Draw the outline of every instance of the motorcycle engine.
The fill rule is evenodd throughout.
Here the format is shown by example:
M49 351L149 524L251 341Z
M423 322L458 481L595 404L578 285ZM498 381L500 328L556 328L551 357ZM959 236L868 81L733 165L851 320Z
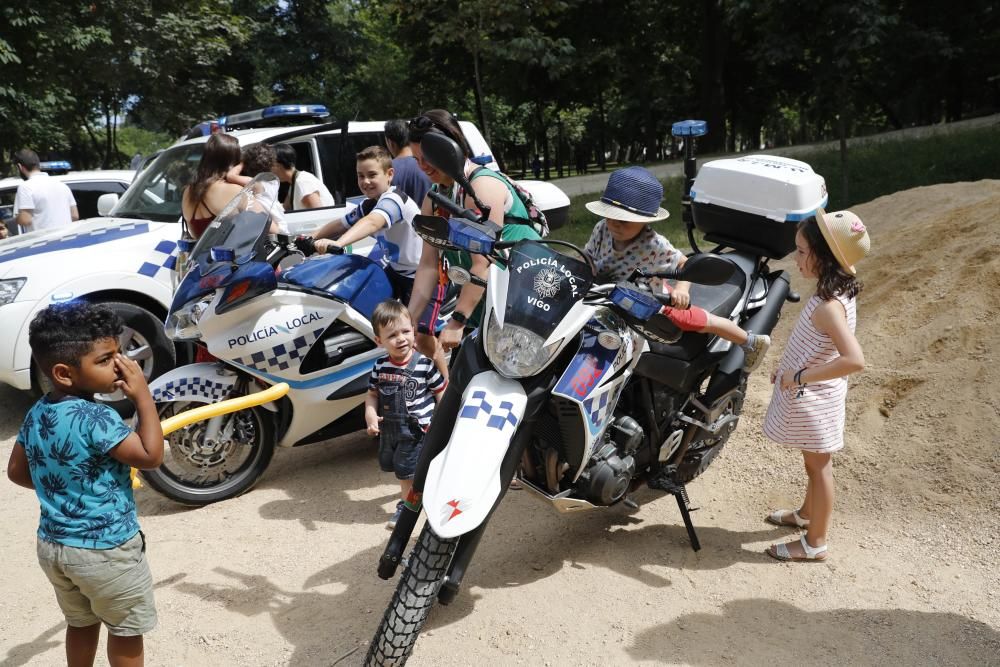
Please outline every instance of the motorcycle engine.
M590 464L580 477L579 487L589 501L596 505L610 505L622 499L628 490L630 482L635 472L635 462L632 455L643 441L644 433L637 421L628 416L619 416L607 429L605 442L592 457Z

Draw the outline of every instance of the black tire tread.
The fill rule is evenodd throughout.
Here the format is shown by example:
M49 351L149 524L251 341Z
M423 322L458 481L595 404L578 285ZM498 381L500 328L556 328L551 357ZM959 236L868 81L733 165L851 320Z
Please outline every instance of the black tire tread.
M408 564L402 575L371 644L364 665L381 667L404 665L412 652L421 629L437 596L449 567L458 542L457 538L443 539L434 534L426 523L410 555Z

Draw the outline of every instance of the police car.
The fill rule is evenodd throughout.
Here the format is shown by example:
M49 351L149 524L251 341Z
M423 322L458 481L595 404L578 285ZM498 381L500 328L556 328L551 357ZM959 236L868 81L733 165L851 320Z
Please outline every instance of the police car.
M97 200L101 217L84 220L66 228L32 232L0 242L0 381L23 390L45 388L44 379L32 363L27 337L31 317L51 303L77 299L105 303L120 314L127 327L122 339L123 352L138 362L148 380L174 367L179 352L165 335L162 322L170 302L181 227L181 199L184 186L192 179L209 135L205 134L181 141L162 152L142 170L123 195L105 194ZM290 143L296 150L298 168L316 174L335 196L333 207L286 212L285 219L291 234L310 234L327 222L343 216L363 199L356 182L354 155L367 146L384 144L383 122L354 122L275 127L271 124L299 117L312 120L319 116L314 104L301 113L297 104L237 115L238 129L230 116L219 124L244 145L262 141ZM565 215L570 201L556 186L547 183L523 182L540 208L556 219ZM461 122L478 162L497 168L485 141L473 123ZM123 400L121 395L105 397L107 401Z
M81 219L98 216L97 201L104 194L122 195L134 178L136 172L131 170L110 170L72 171L68 162L58 162L44 162L40 165L42 170L50 174L50 178L64 182L73 193ZM0 178L0 220L7 228L9 236L16 236L22 232L14 220L13 210L17 187L25 181L19 178Z

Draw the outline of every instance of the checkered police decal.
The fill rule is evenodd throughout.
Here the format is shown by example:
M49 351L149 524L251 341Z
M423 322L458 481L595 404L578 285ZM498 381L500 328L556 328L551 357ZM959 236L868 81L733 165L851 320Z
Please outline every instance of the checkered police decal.
M516 428L519 419L512 413L513 403L506 401L501 402L494 412L494 408L486 401L486 391L478 390L473 392L466 404L462 408L458 418L477 420L482 413L488 416L486 423L487 427L503 431L504 427L508 424Z
M26 245L20 245L14 242L15 247L10 247L0 250L0 262L9 261L44 253L87 247L94 245L111 242L132 236L148 233L149 229L148 223L123 223L86 232L65 235L54 238L42 239Z
M278 344L265 351L255 352L248 356L232 358L238 364L264 372L284 371L291 367L292 363L301 359L325 330L325 328L319 328L297 337L289 343Z
M137 272L143 275L154 278L162 270L170 271L174 269L177 261L178 243L174 241L165 240L161 240L151 252L146 261L142 263Z
M153 390L152 395L154 401L174 400L190 396L194 396L206 399L210 402L214 402L225 399L233 385L232 381L226 383L218 382L204 378L197 377L193 378L183 378L165 383L162 387L158 387Z
M612 403L611 398L611 391L606 391L598 398L589 398L583 401L582 405L587 415L589 424L592 432L598 432L602 427L605 421L610 415L610 411L609 407Z

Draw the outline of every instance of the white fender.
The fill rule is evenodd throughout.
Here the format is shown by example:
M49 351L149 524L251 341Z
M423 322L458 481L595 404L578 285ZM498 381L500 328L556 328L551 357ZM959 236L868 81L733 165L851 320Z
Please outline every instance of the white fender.
M235 372L218 362L202 362L176 368L152 381L149 386L155 402L174 402L178 401L202 403L213 403L227 398L230 391L238 376Z
M486 371L473 377L463 394L462 402L449 443L430 463L422 499L428 522L437 535L444 538L455 537L473 530L486 518L501 493L500 468L513 436L524 415L527 398L521 385L492 371Z

